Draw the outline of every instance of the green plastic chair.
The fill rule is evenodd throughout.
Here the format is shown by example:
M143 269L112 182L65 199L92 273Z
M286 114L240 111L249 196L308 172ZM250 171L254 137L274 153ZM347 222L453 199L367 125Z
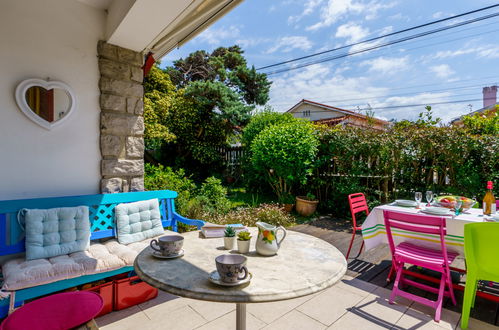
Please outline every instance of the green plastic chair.
M499 223L494 223L472 223L464 225L464 240L467 274L462 311L461 328L466 329L468 325L470 310L474 305L478 281L481 280L499 282L499 263L497 260L499 253Z

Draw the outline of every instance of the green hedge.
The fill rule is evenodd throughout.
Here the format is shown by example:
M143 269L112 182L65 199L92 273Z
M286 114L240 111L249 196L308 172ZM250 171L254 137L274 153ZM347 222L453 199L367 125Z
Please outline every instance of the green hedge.
M431 190L437 193L448 193L476 197L480 200L484 194L486 181L491 180L496 183L496 196L499 182L499 136L495 134L475 135L466 129L458 127L440 127L410 124L397 125L385 132L366 129L346 128L329 129L325 128L320 129L320 141L318 154L316 158L314 174L311 182L321 202L322 208L344 215L349 215L347 195L356 192L365 192L372 206L398 198L412 198L415 191Z

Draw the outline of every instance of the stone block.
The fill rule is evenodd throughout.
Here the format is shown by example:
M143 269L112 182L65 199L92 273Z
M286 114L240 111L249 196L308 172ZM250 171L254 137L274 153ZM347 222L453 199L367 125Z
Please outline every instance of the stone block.
M106 134L122 136L139 135L143 135L144 131L144 122L143 117L139 116L128 116L123 114L113 113L101 113L101 134Z
M130 66L130 76L131 80L141 83L143 82L143 71L141 67Z
M144 141L143 137L127 137L126 140L126 153L127 157L132 158L143 158L144 154Z
M101 148L101 152L102 156L109 156L118 157L123 154L124 148L123 138L118 136L110 135L101 135L100 142Z
M127 105L127 101L125 97L121 96L114 95L108 94L101 94L100 99L100 103L101 109L106 110L108 110L124 112Z
M102 167L101 171L103 176L139 176L143 175L144 171L144 163L143 159L135 160L127 160L120 159L116 160L102 160Z
M99 68L101 76L105 76L119 80L129 80L131 75L130 72L130 67L127 63L122 63L107 59L101 58L99 61Z
M123 192L128 192L130 191L130 187L129 182L128 180L123 180Z
M144 181L143 177L137 177L131 179L130 191L134 192L135 191L144 191Z
M105 58L116 60L118 59L118 49L119 47L108 43L102 40L101 39L98 43L97 51L99 56Z
M118 52L118 57L119 61L125 62L136 66L142 66L143 64L143 57L141 53L128 49L119 47Z
M128 113L140 115L143 113L143 100L142 98L128 97L126 100L126 109Z
M107 179L102 179L101 182L101 193L118 193L123 192L122 189L122 181L124 181L120 178L111 178Z
M118 95L128 96L132 96L140 98L144 97L143 96L143 88L142 84L136 82L117 80L102 76L99 82L99 87L102 93L106 93Z

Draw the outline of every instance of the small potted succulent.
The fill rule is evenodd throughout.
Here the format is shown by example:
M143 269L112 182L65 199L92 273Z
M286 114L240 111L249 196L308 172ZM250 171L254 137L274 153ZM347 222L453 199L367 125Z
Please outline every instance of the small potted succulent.
M236 235L234 228L230 226L227 226L224 233L224 245L225 249L230 250L231 250L234 248L234 244L236 239L235 235Z
M251 237L250 233L247 231L242 231L240 232L239 232L237 240L237 245L239 253L244 254L249 252L250 243Z
M309 216L313 214L316 210L317 206L319 202L313 194L309 193L305 196L297 196L296 199L296 209L297 213L303 216Z

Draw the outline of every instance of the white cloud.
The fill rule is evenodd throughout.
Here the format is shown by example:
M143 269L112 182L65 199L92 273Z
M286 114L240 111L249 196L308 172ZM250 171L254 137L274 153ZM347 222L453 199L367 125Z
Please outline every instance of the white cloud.
M303 36L288 36L280 38L273 47L269 48L266 52L268 54L273 53L277 51L285 52L289 52L295 49L308 50L312 47L312 43L307 37Z
M392 32L393 30L393 26L387 26L385 27L380 30L379 31L379 35L384 35Z
M469 44L463 48L455 50L440 51L435 54L431 56L431 58L438 59L442 59L451 58L463 55L475 54L476 57L481 58L485 58L490 59L499 58L499 44L491 44L487 45L475 46Z
M394 2L387 3L376 0L365 2L354 0L329 0L327 4L321 8L321 21L317 22L317 23L307 27L306 29L311 31L330 26L341 18L349 14L365 14L365 19L370 20L376 18L379 10L385 9L393 7L396 3Z
M377 46L384 42L385 37L371 42L363 43L356 45L352 46L349 51L350 54L366 49ZM362 53L360 54L366 54L371 51L366 51Z
M438 93L420 93L415 95L390 97L384 99L373 100L371 104L377 116L383 116L388 118L405 119L413 120L417 119L418 114L425 111L425 105L430 105L435 116L436 117L440 117L445 122L447 122L458 116L460 112L465 112L466 105L462 104L436 104L434 103L448 102L457 97L449 92L442 92ZM453 111L449 111L449 107L452 107ZM395 106L398 108L389 108ZM408 107L400 107L406 105Z
M397 14L389 16L388 19L397 20L403 20L408 22L410 21L410 17L402 14L403 13L397 13Z
M364 28L361 26L351 22L339 26L337 29L335 36L337 37L344 38L348 38L347 41L349 43L353 43L361 40L366 37L369 33L369 29L368 28Z
M450 67L448 64L443 64L439 65L431 66L430 69L433 73L435 73L438 78L440 78L444 79L448 78L455 73Z
M263 43L267 43L271 41L271 39L269 38L242 38L236 40L235 43L245 49L259 45Z
M392 74L404 70L408 68L408 56L400 58L390 57L392 58L382 57L376 58L372 60L367 60L360 63L361 66L369 66L369 71L374 72L378 72L384 74Z
M435 13L431 16L433 17L431 18L438 19L442 18L445 14L442 12L440 11Z
M273 77L269 77L273 82L271 90L271 100L269 104L279 111L286 111L300 100L304 98L319 102L323 102L336 106L340 105L333 100L339 100L356 97L370 97L377 98L387 94L388 90L387 88L372 87L369 79L365 77L345 77L336 71L332 71L331 66L327 64L316 64L298 71L291 71L285 74Z
M288 24L294 24L298 22L304 17L309 15L312 14L319 5L325 1L323 0L308 0L306 1L305 1L303 10L299 15L291 16L288 17Z
M222 27L217 29L213 28L209 28L200 34L196 39L207 43L211 45L219 45L224 42L228 42L228 39L234 39L240 36L240 29L236 26L232 25L228 27ZM229 41L232 42L234 41Z

